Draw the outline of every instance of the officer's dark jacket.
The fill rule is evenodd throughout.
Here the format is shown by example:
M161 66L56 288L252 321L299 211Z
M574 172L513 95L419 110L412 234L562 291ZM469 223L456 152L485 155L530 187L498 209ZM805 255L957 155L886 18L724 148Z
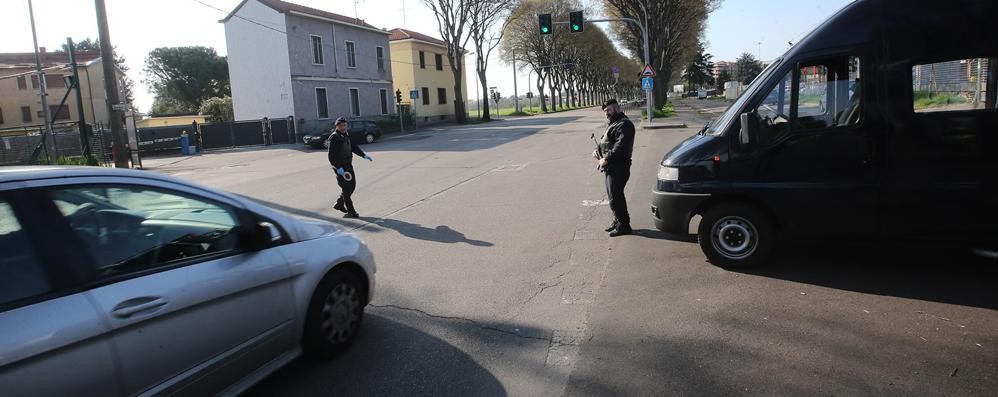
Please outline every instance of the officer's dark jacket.
M348 135L335 132L330 134L329 140L328 161L334 167L339 168L351 165L352 161L352 153L362 157L366 155L365 152L356 145L352 144Z
M609 124L602 138L601 147L604 157L608 163L607 169L612 170L616 168L628 168L631 164L631 159L635 135L635 129L633 124L622 112L618 112L609 122Z

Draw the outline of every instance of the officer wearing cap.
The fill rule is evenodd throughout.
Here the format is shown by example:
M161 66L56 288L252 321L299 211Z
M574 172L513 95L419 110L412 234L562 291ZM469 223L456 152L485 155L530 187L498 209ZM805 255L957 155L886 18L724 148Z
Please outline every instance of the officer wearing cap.
M600 142L600 150L593 152L593 156L597 161L598 167L604 172L610 207L613 213L613 220L609 227L605 229L611 238L632 233L630 220L624 195L624 190L630 175L631 159L635 134L635 129L632 123L620 109L617 100L609 99L602 106L608 120L608 126ZM602 157L599 152L602 151Z
M351 142L347 128L348 122L345 118L341 117L335 121L335 129L328 139L328 160L336 172L337 176L337 182L342 191L333 208L346 213L344 218L355 218L359 216L354 207L351 196L356 187L356 175L352 166L352 155L355 154L372 162L374 160L362 150Z

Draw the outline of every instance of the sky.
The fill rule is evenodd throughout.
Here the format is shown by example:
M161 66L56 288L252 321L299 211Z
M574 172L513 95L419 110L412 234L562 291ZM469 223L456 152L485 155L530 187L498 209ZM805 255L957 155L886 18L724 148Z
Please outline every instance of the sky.
M137 106L141 111L148 111L153 101L153 96L142 81L145 56L154 48L170 46L212 46L221 56L226 54L223 24L217 22L238 4L240 0L105 0L112 43L126 59L129 75L136 84L135 91ZM709 17L705 38L714 61L725 60L732 61L742 52L750 52L768 61L788 49L787 42L799 38L851 0L724 0L720 8ZM421 0L290 0L295 3L348 16L357 16L376 27L389 29L400 27L439 37L436 18ZM54 52L71 36L75 41L98 37L93 0L32 0L39 45ZM0 0L0 14L6 17L0 28L0 52L31 52L33 48L27 0ZM505 97L513 93L513 68L499 60L497 48L490 59L487 77L489 86L496 86ZM474 97L478 84L473 70L475 58L467 57L469 96ZM517 73L518 91L522 95L528 88L527 73Z

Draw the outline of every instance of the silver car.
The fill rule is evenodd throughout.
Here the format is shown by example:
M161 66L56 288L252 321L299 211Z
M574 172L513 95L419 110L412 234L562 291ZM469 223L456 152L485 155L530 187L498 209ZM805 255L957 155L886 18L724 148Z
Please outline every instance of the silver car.
M328 222L291 216L242 197L144 171L82 167L0 167L0 394L7 396L77 395L81 396L237 394L302 354L326 359L344 351L355 338L374 289L375 262L363 242Z

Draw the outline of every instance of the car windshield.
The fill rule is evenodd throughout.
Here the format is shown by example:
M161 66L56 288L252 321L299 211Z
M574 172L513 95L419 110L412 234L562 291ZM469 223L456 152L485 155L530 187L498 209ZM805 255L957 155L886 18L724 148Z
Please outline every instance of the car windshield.
M731 123L738 117L740 110L744 107L745 103L761 82L765 81L773 71L781 62L783 58L781 57L776 59L768 66L754 79L733 104L728 107L715 121L711 122L706 132L708 134L715 135L719 135L728 129Z

